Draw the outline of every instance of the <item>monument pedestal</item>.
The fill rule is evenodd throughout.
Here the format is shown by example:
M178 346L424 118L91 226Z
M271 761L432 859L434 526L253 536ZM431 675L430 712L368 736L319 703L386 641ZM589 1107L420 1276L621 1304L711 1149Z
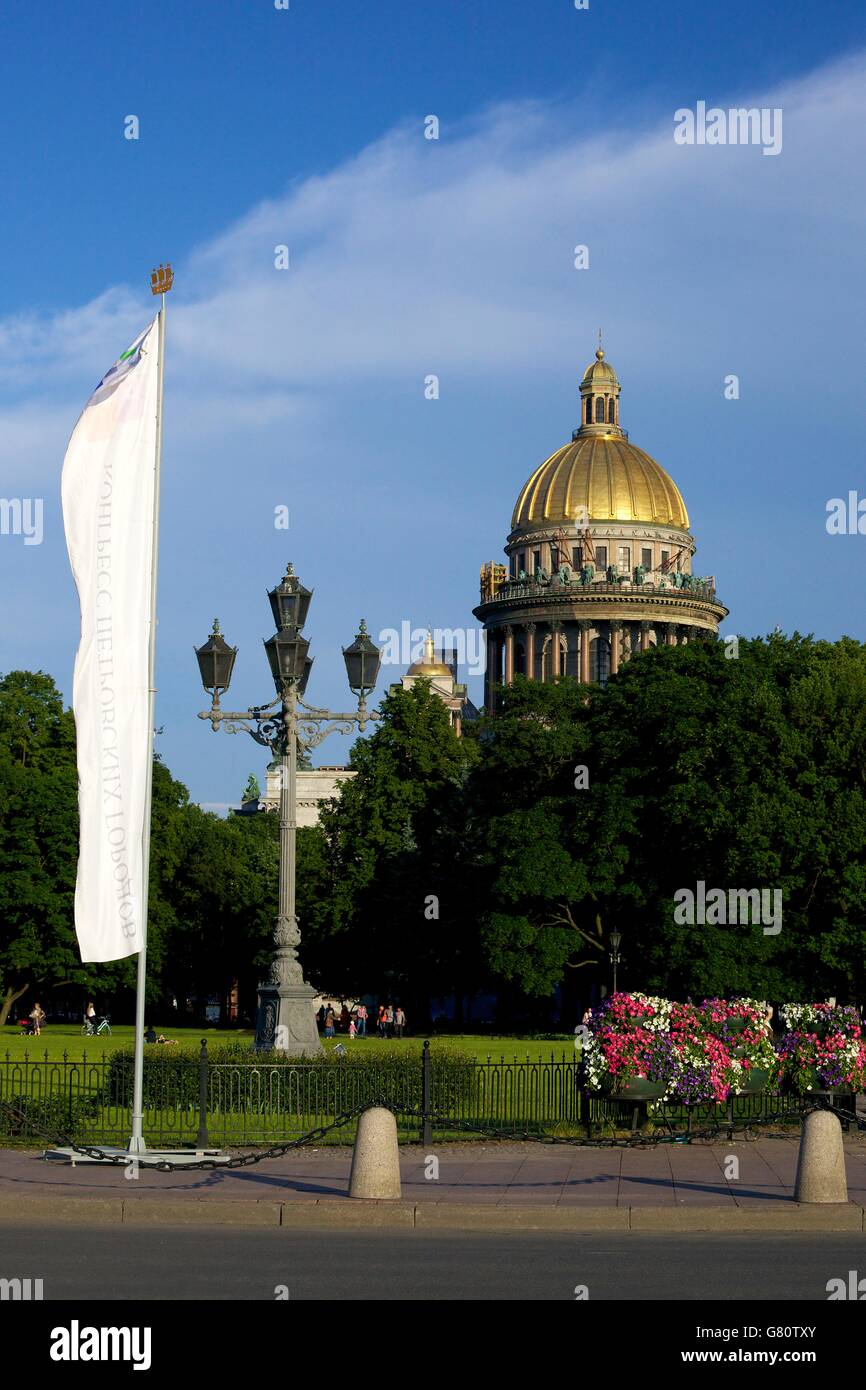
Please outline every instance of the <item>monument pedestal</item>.
M323 1050L318 1033L313 1007L316 991L308 984L302 982L289 984L267 983L259 986L255 1044L256 1051L269 1051L274 1050L301 1057L319 1056Z

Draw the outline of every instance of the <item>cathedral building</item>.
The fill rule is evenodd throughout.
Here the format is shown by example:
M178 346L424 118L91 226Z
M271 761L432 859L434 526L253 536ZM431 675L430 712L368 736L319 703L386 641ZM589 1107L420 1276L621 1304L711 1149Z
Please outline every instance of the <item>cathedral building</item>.
M717 598L714 578L692 572L696 545L683 499L674 481L652 457L631 443L620 424L620 382L601 347L580 382L581 422L570 439L534 471L518 495L505 548L507 564L486 563L481 570L481 603L473 612L484 625L487 641L485 707L492 711L494 686L511 683L516 673L541 682L568 676L583 683L604 683L634 654L657 644L671 645L715 637L728 611Z
M440 660L435 651L433 634L429 631L425 640L423 656L410 665L405 675L401 677L399 682L392 685L390 691L409 690L420 680L429 681L432 692L443 702L449 715L449 720L458 737L461 736L463 720L477 718L478 712L469 700L466 685L457 682L457 653L453 653L450 661L446 661L443 653Z

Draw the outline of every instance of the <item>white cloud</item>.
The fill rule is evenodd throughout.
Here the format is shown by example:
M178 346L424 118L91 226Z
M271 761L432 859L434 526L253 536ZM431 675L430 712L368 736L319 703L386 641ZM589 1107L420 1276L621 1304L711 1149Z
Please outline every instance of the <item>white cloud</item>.
M421 122L399 129L330 174L291 186L284 197L263 202L177 266L170 315L172 425L179 437L228 442L226 433L294 423L314 426L348 387L437 371L453 374L580 369L600 322L623 355L657 357L678 340L684 373L698 360L711 315L721 338L733 306L769 302L782 319L774 348L784 359L794 350L783 320L797 321L788 282L792 277L818 310L810 259L826 253L827 217L846 252L859 237L865 195L851 171L862 166L866 108L865 60L857 57L750 101L784 107L784 154L770 161L756 148L683 148L672 142L673 111L635 133L588 128L585 113L536 103L497 108L437 142L423 140ZM0 321L0 462L5 470L15 456L51 468L88 391L154 305L121 285L79 308ZM591 271L572 270L572 247L579 241L590 245ZM807 216L784 220L805 202L824 218L820 242ZM274 246L290 246L292 269L273 269ZM780 251L789 267L783 294L777 294Z

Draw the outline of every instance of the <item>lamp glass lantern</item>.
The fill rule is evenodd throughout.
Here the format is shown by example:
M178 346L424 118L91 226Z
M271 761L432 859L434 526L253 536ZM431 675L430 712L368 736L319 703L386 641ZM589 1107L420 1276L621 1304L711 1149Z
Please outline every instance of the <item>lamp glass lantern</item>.
M267 656L277 691L280 692L285 686L294 684L302 689L309 675L312 659L308 659L309 642L300 635L295 627L284 630L280 630L264 643Z
M298 577L294 574L293 565L289 563L285 576L273 590L269 591L268 595L274 619L278 631L286 631L293 628L299 631L304 626L312 596L312 591L303 586Z
M343 649L343 656L346 667L349 686L353 693L364 696L375 688L381 662L381 654L368 634L364 620L362 620L354 642L348 647Z
M314 658L307 657L304 664L303 674L298 682L298 692L302 697L305 693L314 660Z
M232 672L238 649L227 644L221 634L219 621L215 618L212 632L207 641L200 647L195 650L204 689L216 697L229 688Z

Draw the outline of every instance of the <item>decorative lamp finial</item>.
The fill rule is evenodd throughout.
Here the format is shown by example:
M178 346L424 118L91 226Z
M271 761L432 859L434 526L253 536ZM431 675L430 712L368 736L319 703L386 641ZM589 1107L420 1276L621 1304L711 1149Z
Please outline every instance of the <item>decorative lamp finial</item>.
M215 618L213 621L212 635L216 636L221 635L221 630L219 618Z
M151 290L154 295L164 294L171 290L173 283L173 272L170 263L166 263L153 270L151 277Z

